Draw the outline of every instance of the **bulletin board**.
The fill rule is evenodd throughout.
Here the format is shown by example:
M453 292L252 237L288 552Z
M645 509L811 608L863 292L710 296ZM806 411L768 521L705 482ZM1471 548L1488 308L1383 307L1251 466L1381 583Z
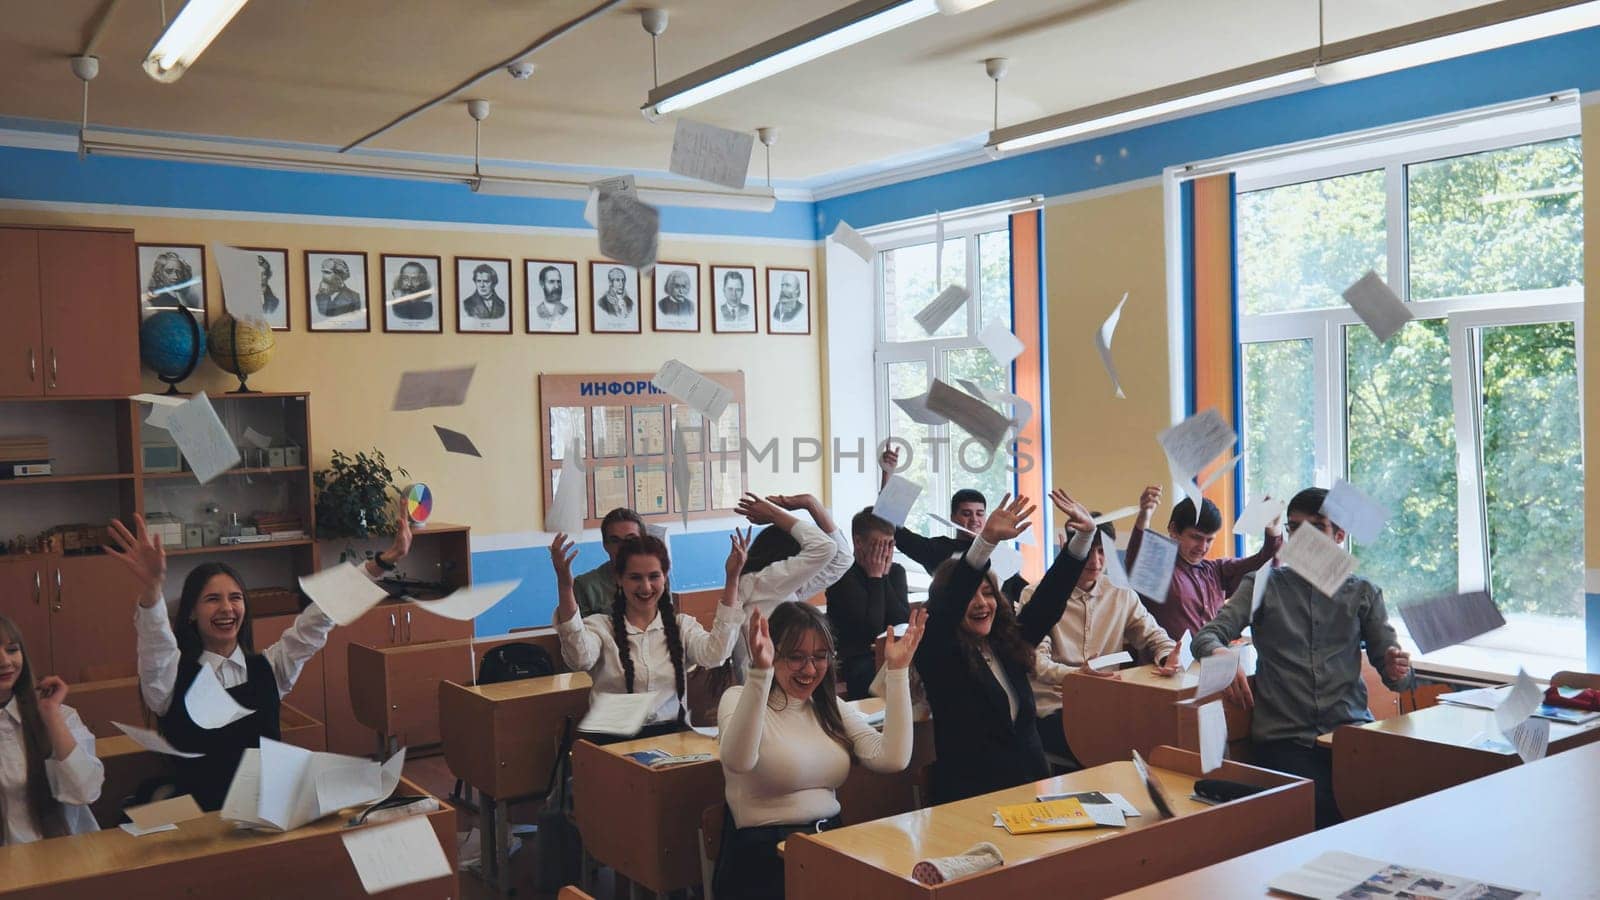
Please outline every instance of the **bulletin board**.
M682 519L685 510L691 520L727 516L747 487L741 451L745 434L745 380L743 372L700 372L733 391L733 399L715 422L650 384L655 373L543 374L539 376L542 481L545 509L550 509L558 485L565 453L574 436L579 438L589 469L584 515L586 528L597 528L607 511L620 505L634 509L647 520ZM672 423L682 430L690 470L689 489L679 497L671 475Z

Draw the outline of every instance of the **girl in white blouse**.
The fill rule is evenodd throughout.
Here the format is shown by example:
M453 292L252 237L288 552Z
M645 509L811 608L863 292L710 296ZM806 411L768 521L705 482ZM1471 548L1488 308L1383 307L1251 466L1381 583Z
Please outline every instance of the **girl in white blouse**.
M687 665L716 667L728 659L744 618L737 597L737 579L749 546L748 535L735 530L730 536L725 585L711 631L706 631L693 616L678 612L667 577L671 567L667 547L651 535L625 541L615 556L618 587L610 612L580 617L573 587L572 564L577 552L575 542L557 533L550 550L557 578L559 600L554 619L563 658L570 669L590 673L593 693L656 693L663 700L646 718L644 736L679 730L686 724L687 708L684 703Z
M203 754L196 758L174 757L179 792L193 795L198 805L206 811L220 810L244 750L259 746L261 738L280 739L280 699L292 690L306 663L321 650L335 624L314 602L301 612L280 640L260 654L255 652L243 578L232 567L216 562L199 565L184 580L175 617L169 618L163 595L167 559L158 535L150 534L142 517L136 517L136 533L117 521L110 522L113 545L106 549L132 571L142 585L135 616L141 693L148 708L158 716L160 733L179 750ZM207 729L190 718L184 698L203 668L211 670L228 694L252 713L218 729ZM407 554L412 539L408 518L401 512L394 544L366 566L367 576L377 578Z
M73 709L63 704L69 689L61 678L50 675L35 681L18 627L0 614L0 844L18 844L99 830L88 806L99 798L104 777L104 767L96 755L94 738Z
M735 511L756 525L768 525L752 540L738 583L739 602L747 614L752 608L769 617L778 605L791 600L805 601L836 583L854 564L853 541L837 527L825 506L812 495L771 495L765 498L749 492L739 500ZM733 656L735 678L742 678L749 661L748 647L741 634ZM810 522L792 513L807 511Z
M837 697L832 634L824 614L807 603L780 603L768 621L753 610L748 636L752 657L746 684L725 691L719 703L720 757L724 770L728 813L714 887L716 897L783 898L783 865L775 846L795 831L817 832L840 825L837 793L857 760L873 771L891 773L906 768L913 748L908 668L924 631L926 612L914 609L904 636L886 643L886 708L884 732L880 735L860 712Z

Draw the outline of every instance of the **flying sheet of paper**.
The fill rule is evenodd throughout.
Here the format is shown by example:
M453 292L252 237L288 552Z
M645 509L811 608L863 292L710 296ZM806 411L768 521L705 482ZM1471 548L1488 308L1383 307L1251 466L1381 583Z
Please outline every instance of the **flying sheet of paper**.
M1380 342L1386 342L1402 327L1413 318L1412 312L1375 272L1369 270L1364 276L1344 291L1342 296Z
M977 337L979 341L1002 367L1007 366L1024 351L1025 346L1002 321L996 320L984 327Z
M581 732L629 736L636 735L641 729L649 714L659 706L661 701L657 693L641 693L627 694L594 692L591 696L589 710L576 728Z
M1155 603L1165 603L1177 556L1177 544L1171 540L1147 529L1143 533L1139 551L1128 574L1131 589Z
M1139 509L1137 506L1127 506L1096 516L1091 521L1096 525L1118 521L1137 514Z
M1303 577L1324 595L1333 596L1357 567L1358 561L1328 536L1315 528L1303 527L1295 530L1279 552L1277 559Z
M1103 366L1110 378L1117 398L1125 398L1125 394L1120 384L1120 380L1114 364L1111 350L1114 333L1129 295L1126 291L1117 305L1095 334L1095 345Z
M1239 664L1237 651L1229 650L1227 652L1210 655L1201 659L1199 677L1196 693L1192 699L1194 703L1198 704L1210 697L1223 691L1232 684L1238 670Z
M1104 555L1104 574L1114 587L1127 590L1133 590L1131 580L1114 542L1102 531L1098 536Z
M242 437L244 442L260 450L266 450L272 446L272 440L271 438L256 431L252 428L247 426Z
M676 123L669 167L670 172L738 190L745 188L754 144L754 134L747 131L735 131L680 117Z
M1235 523L1234 530L1236 534L1251 534L1263 531L1273 521L1282 517L1287 505L1287 501L1272 498L1266 495L1252 497Z
M1203 495L1194 477L1181 474L1180 467L1168 456L1169 473L1173 482L1177 484L1182 493L1187 497L1198 507L1202 505Z
M327 615L339 624L347 627L355 623L363 615L388 596L388 592L369 578L363 570L355 565L341 562L319 572L298 578L299 587Z
M185 707L191 719L202 728L210 730L220 729L254 712L240 705L223 687L214 670L209 665L201 665L191 685L185 695Z
M1181 479L1193 478L1206 468L1210 463L1236 443L1237 437L1233 430L1222 418L1215 408L1210 408L1162 431L1157 438Z
M976 536L974 532L936 513L927 513L929 519L952 529L959 533L971 536Z
M356 764L327 766L316 772L313 777L318 813L324 816L343 809L367 804L381 792L380 768L365 759Z
M148 829L141 828L133 823L130 822L126 823L121 823L118 827L125 832L134 837L140 837L152 834L178 830L178 826L174 824L159 825Z
M665 363L652 379L653 386L682 401L712 420L719 420L726 407L733 399L733 390L703 375L675 358Z
M582 215L586 223L593 227L598 227L598 208L599 192L591 187L588 194Z
M1221 701L1212 701L1198 707L1198 731L1202 774L1210 773L1221 766L1226 751L1227 739L1227 727L1223 707Z
M584 519L584 508L587 496L587 464L581 454L581 440L574 436L565 452L556 491L545 517L545 531L551 533L562 533L575 537L582 533Z
M465 434L436 425L433 425L434 429L440 440L442 445L447 452L481 458L481 454L470 439Z
M147 393L133 395L130 399L151 404L151 408L149 414L145 420L146 424L159 428L165 429L169 418L173 410L185 402L187 398L177 396Z
M245 749L227 792L219 817L224 820L262 827L274 827L259 817L261 767L260 752L258 748L251 747Z
M642 270L646 270L655 265L658 251L660 224L659 210L629 194L601 193L597 201L598 211L599 247L601 254Z
M1524 669L1520 669L1511 690L1494 710L1496 728L1501 734L1509 737L1514 729L1536 711L1542 701L1543 693L1535 682Z
M984 401L949 385L936 378L930 387L927 399L927 408L931 412L942 416L952 424L965 430L972 438L992 451L1000 444L1011 427L1011 421Z
M1487 592L1478 591L1450 596L1442 596L1402 606L1399 611L1412 640L1423 654L1461 643L1504 626L1505 619Z
M1336 479L1319 512L1333 521L1360 543L1369 544L1374 542L1382 532L1390 516L1389 511L1381 504L1373 500L1353 484L1343 479Z
M1261 606L1271 575L1272 561L1268 560L1253 574L1250 622L1253 622Z
M167 825L173 825L201 817L204 813L191 795L186 794L163 800L134 807L124 807L123 811L134 824L147 833L154 829Z
M863 262L872 263L876 250L870 242L846 222L840 220L830 237L834 242L847 249L861 258Z
M1124 650L1115 653L1107 654L1088 660L1085 664L1090 668L1098 671L1126 664L1131 664L1134 660L1130 653Z
M1550 721L1543 718L1528 718L1514 728L1511 733L1507 736L1524 762L1534 762L1547 756L1550 730Z
M1191 644L1190 632L1186 630L1177 641L1177 649L1178 655L1177 666L1180 671L1187 671L1194 662Z
M966 379L957 379L957 383L968 392L993 404L1012 407L1011 425L1020 433L1031 420L1033 413L1033 405L1017 394L984 387Z
M260 740L260 798L256 816L282 830L288 830L316 818L317 812L314 785L307 789L307 775L311 767L313 751L267 738Z
M636 186L634 177L631 173L597 180L589 183L589 192L583 215L586 222L593 227L598 227L598 204L601 196L614 193L626 194L636 197Z
M221 280L225 310L237 320L248 322L266 322L262 285L262 270L257 260L257 253L213 241L211 247Z
M408 371L401 375L392 407L392 411L409 411L430 408L459 406L464 404L475 373L475 365L462 367L420 371Z
M1235 468L1235 467L1243 457L1242 453L1229 458L1225 463L1213 469L1198 486L1202 492L1210 487Z
M225 471L237 465L241 460L238 449L218 417L205 393L201 392L174 408L166 419L165 427L176 443L199 483L206 484Z
M410 816L389 823L343 832L341 839L366 893L370 895L429 880L452 877L454 873L429 818L425 816Z
M946 418L930 411L927 406L928 393L924 393L913 397L893 399L893 403L898 407L915 423L930 426L945 424Z
M162 754L186 758L198 758L204 755L200 753L189 753L178 750L156 731L111 721L114 726L141 746L150 751Z
M928 335L934 335L942 325L970 299L970 292L965 286L953 284L944 289L913 317Z
M689 499L691 482L690 464L683 432L677 421L674 421L672 440L672 467L673 489L677 504L681 511L684 528L687 533L689 518Z
M1004 541L996 546L989 558L992 573L1002 584L1021 572L1022 560L1021 553L1011 541Z
M891 475L883 486L873 504L873 514L889 522L897 528L903 525L907 516L922 490L921 486L898 475Z
M442 599L425 601L412 599L411 603L434 614L459 621L472 621L495 606L521 585L521 579L516 580L476 583L458 589Z

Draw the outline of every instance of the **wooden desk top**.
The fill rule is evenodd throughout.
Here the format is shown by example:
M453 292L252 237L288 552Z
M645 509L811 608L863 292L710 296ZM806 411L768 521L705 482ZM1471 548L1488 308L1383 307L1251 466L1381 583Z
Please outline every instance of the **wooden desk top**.
M1600 827L1600 744L1593 744L1510 769L1128 893L1122 897L1167 900L1177 897L1270 897L1266 885L1274 877L1304 865L1322 853L1334 850L1540 892L1546 898L1593 897L1600 882L1600 858L1593 849Z
M713 761L719 760L719 740L693 731L683 731L647 738L641 738L598 746L602 750L613 755L622 756L629 753L652 749L658 749L675 756L703 753L711 754ZM867 698L849 703L865 714L869 715L884 709L885 703L881 698Z
M1368 730L1420 740L1466 747L1482 734L1495 732L1493 711L1444 703L1359 726ZM1600 726L1600 719L1582 726L1553 722L1550 726L1550 742L1554 743Z
M1153 664L1123 669L1117 672L1118 679L1098 679L1094 676L1084 675L1080 677L1103 682L1120 681L1124 683L1177 692L1192 690L1198 687L1199 679L1199 667L1197 664L1184 671L1173 675L1161 675Z
M1003 853L1007 866L1017 865L1061 850L1149 827L1161 821L1132 762L1115 762L997 792L815 835L816 841L905 880L919 860L959 854L981 841L993 842ZM998 806L1035 801L1037 794L1092 790L1120 793L1143 814L1128 819L1126 828L1099 828L1021 836L1015 836L993 825L993 814ZM1179 817L1208 808L1191 799L1195 777L1152 767L1151 772L1167 789Z
M114 736L95 739L95 752L97 757L103 761L108 759L132 755L147 752L144 748L128 736L119 733Z
M593 685L588 673L562 673L551 676L476 686L447 683L466 692L480 696L490 701L498 702L581 689L586 691Z

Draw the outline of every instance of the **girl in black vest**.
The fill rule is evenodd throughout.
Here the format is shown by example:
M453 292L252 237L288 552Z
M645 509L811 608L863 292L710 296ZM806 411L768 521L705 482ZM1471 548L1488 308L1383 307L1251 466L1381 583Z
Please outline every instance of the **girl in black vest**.
M936 741L931 790L935 803L945 803L1048 777L1050 773L1034 722L1035 708L1029 678L1036 660L1035 648L1060 618L1087 557L1095 531L1090 513L1059 489L1050 494L1071 537L1036 588L1032 601L1013 615L987 560L998 543L1018 537L1028 526L1034 507L1025 496L1002 504L989 515L982 531L963 555L937 566L930 586L926 631L914 659L931 708Z
M185 579L175 616L169 621L162 593L167 565L159 537L149 534L142 517L136 517L136 535L116 520L110 524L115 547L106 548L138 577L142 586L136 615L140 684L146 706L159 717L160 732L180 751L204 754L196 758L175 758L179 792L191 794L204 811L220 809L244 750L259 746L261 738L280 739L279 708L281 698L292 690L306 662L322 649L335 623L313 603L303 610L279 641L259 655L254 650L245 586L240 575L225 563L205 563L195 568ZM207 730L192 719L184 699L203 667L210 669L234 700L252 713L220 728ZM408 552L411 538L408 519L400 515L400 530L393 545L365 568L374 578Z

